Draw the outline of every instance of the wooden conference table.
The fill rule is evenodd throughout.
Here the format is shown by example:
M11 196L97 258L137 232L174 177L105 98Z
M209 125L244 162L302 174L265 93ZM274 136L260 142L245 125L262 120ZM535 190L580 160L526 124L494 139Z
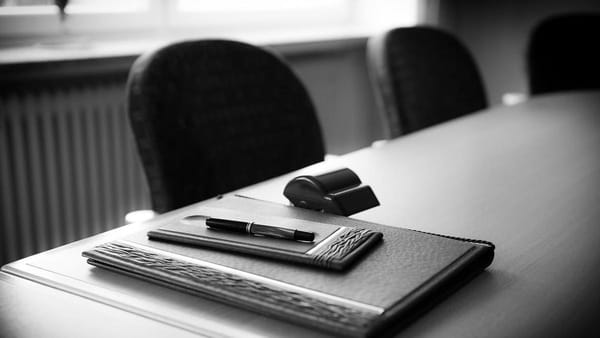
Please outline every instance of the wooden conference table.
M354 218L426 231L492 241L497 245L495 260L487 270L400 332L400 336L457 337L495 337L570 336L593 332L600 309L600 182L600 92L583 92L542 96L515 106L495 108L443 124L390 142L380 147L365 149L238 191L243 195L285 203L281 193L286 182L293 176L325 169L329 166L346 166L354 170L377 193L381 206L356 214ZM177 217L194 205L161 216L148 224L132 224L6 265L0 277L1 336L158 336L181 337L198 335L219 336L318 336L322 333L167 289L108 271L94 271L81 256L82 251L93 246Z

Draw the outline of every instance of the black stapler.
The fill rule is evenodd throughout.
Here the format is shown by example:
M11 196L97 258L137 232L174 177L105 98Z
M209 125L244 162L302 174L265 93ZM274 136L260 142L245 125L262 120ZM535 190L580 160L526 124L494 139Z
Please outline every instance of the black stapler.
M369 185L363 185L358 176L351 170L347 168L343 168L318 175L305 175L296 177L287 184L284 190L284 195L294 206L319 211L346 216L380 205L379 202Z

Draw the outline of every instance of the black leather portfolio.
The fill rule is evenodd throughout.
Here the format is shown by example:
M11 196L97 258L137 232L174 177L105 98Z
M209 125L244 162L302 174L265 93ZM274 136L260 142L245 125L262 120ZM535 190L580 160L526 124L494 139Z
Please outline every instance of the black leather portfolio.
M343 336L379 336L393 333L487 267L493 259L494 247L488 242L455 238L384 225L236 196L227 196L221 199L208 201L198 206L193 212L228 218L252 219L265 224L279 224L283 219L296 224L305 222L308 227L338 227L366 229L383 235L382 239L343 271L329 270L314 266L238 252L232 252L205 247L150 240L145 232L133 234L118 241L109 242L82 252L90 264L140 278L185 292L227 303L231 305ZM156 226L156 230L168 225L164 224Z
M334 270L344 270L364 255L381 240L382 233L359 227L348 227L336 224L312 222L272 216L268 220L278 226L285 226L289 228L314 234L314 240L308 242L273 238L261 236L250 236L244 233L214 230L206 226L204 221L198 222L190 222L186 220L178 220L170 223L148 232L148 237L157 240L164 240L184 244L208 247L216 249L254 255L296 263L311 265ZM212 218L217 214L242 224L254 220L253 216L241 216L232 218L227 210L213 211Z

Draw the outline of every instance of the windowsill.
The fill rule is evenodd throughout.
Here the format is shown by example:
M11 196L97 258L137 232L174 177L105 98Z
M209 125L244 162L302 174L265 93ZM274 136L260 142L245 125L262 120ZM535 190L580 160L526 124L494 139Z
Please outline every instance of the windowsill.
M133 57L163 45L179 40L209 38L221 38L239 40L259 45L268 46L287 56L330 52L364 45L368 36L372 34L369 29L349 27L335 27L337 28L279 32L262 32L251 34L204 35L176 35L139 38L131 37L127 38L111 39L104 37L95 38L73 35L40 42L15 41L0 47L0 66L17 65L98 59Z

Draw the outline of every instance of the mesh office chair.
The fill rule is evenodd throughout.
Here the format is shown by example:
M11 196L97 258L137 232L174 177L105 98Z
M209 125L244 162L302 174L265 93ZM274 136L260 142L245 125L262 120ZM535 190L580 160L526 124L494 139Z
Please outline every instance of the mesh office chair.
M393 29L370 39L368 45L368 61L371 78L374 83L375 91L389 137L391 138L422 129L487 107L487 99L480 74L472 57L464 45L449 33L430 27L408 27Z
M265 49L239 42L220 40L200 40L172 44L140 57L132 66L127 86L128 110L132 127L150 188L153 207L158 213L180 207L280 175L322 160L324 155L322 136L314 107L307 92L299 80L283 60Z
M600 14L565 14L550 17L539 23L532 32L529 42L527 56L529 86L531 95L551 92L581 89L600 89L600 50L597 45L600 34Z

